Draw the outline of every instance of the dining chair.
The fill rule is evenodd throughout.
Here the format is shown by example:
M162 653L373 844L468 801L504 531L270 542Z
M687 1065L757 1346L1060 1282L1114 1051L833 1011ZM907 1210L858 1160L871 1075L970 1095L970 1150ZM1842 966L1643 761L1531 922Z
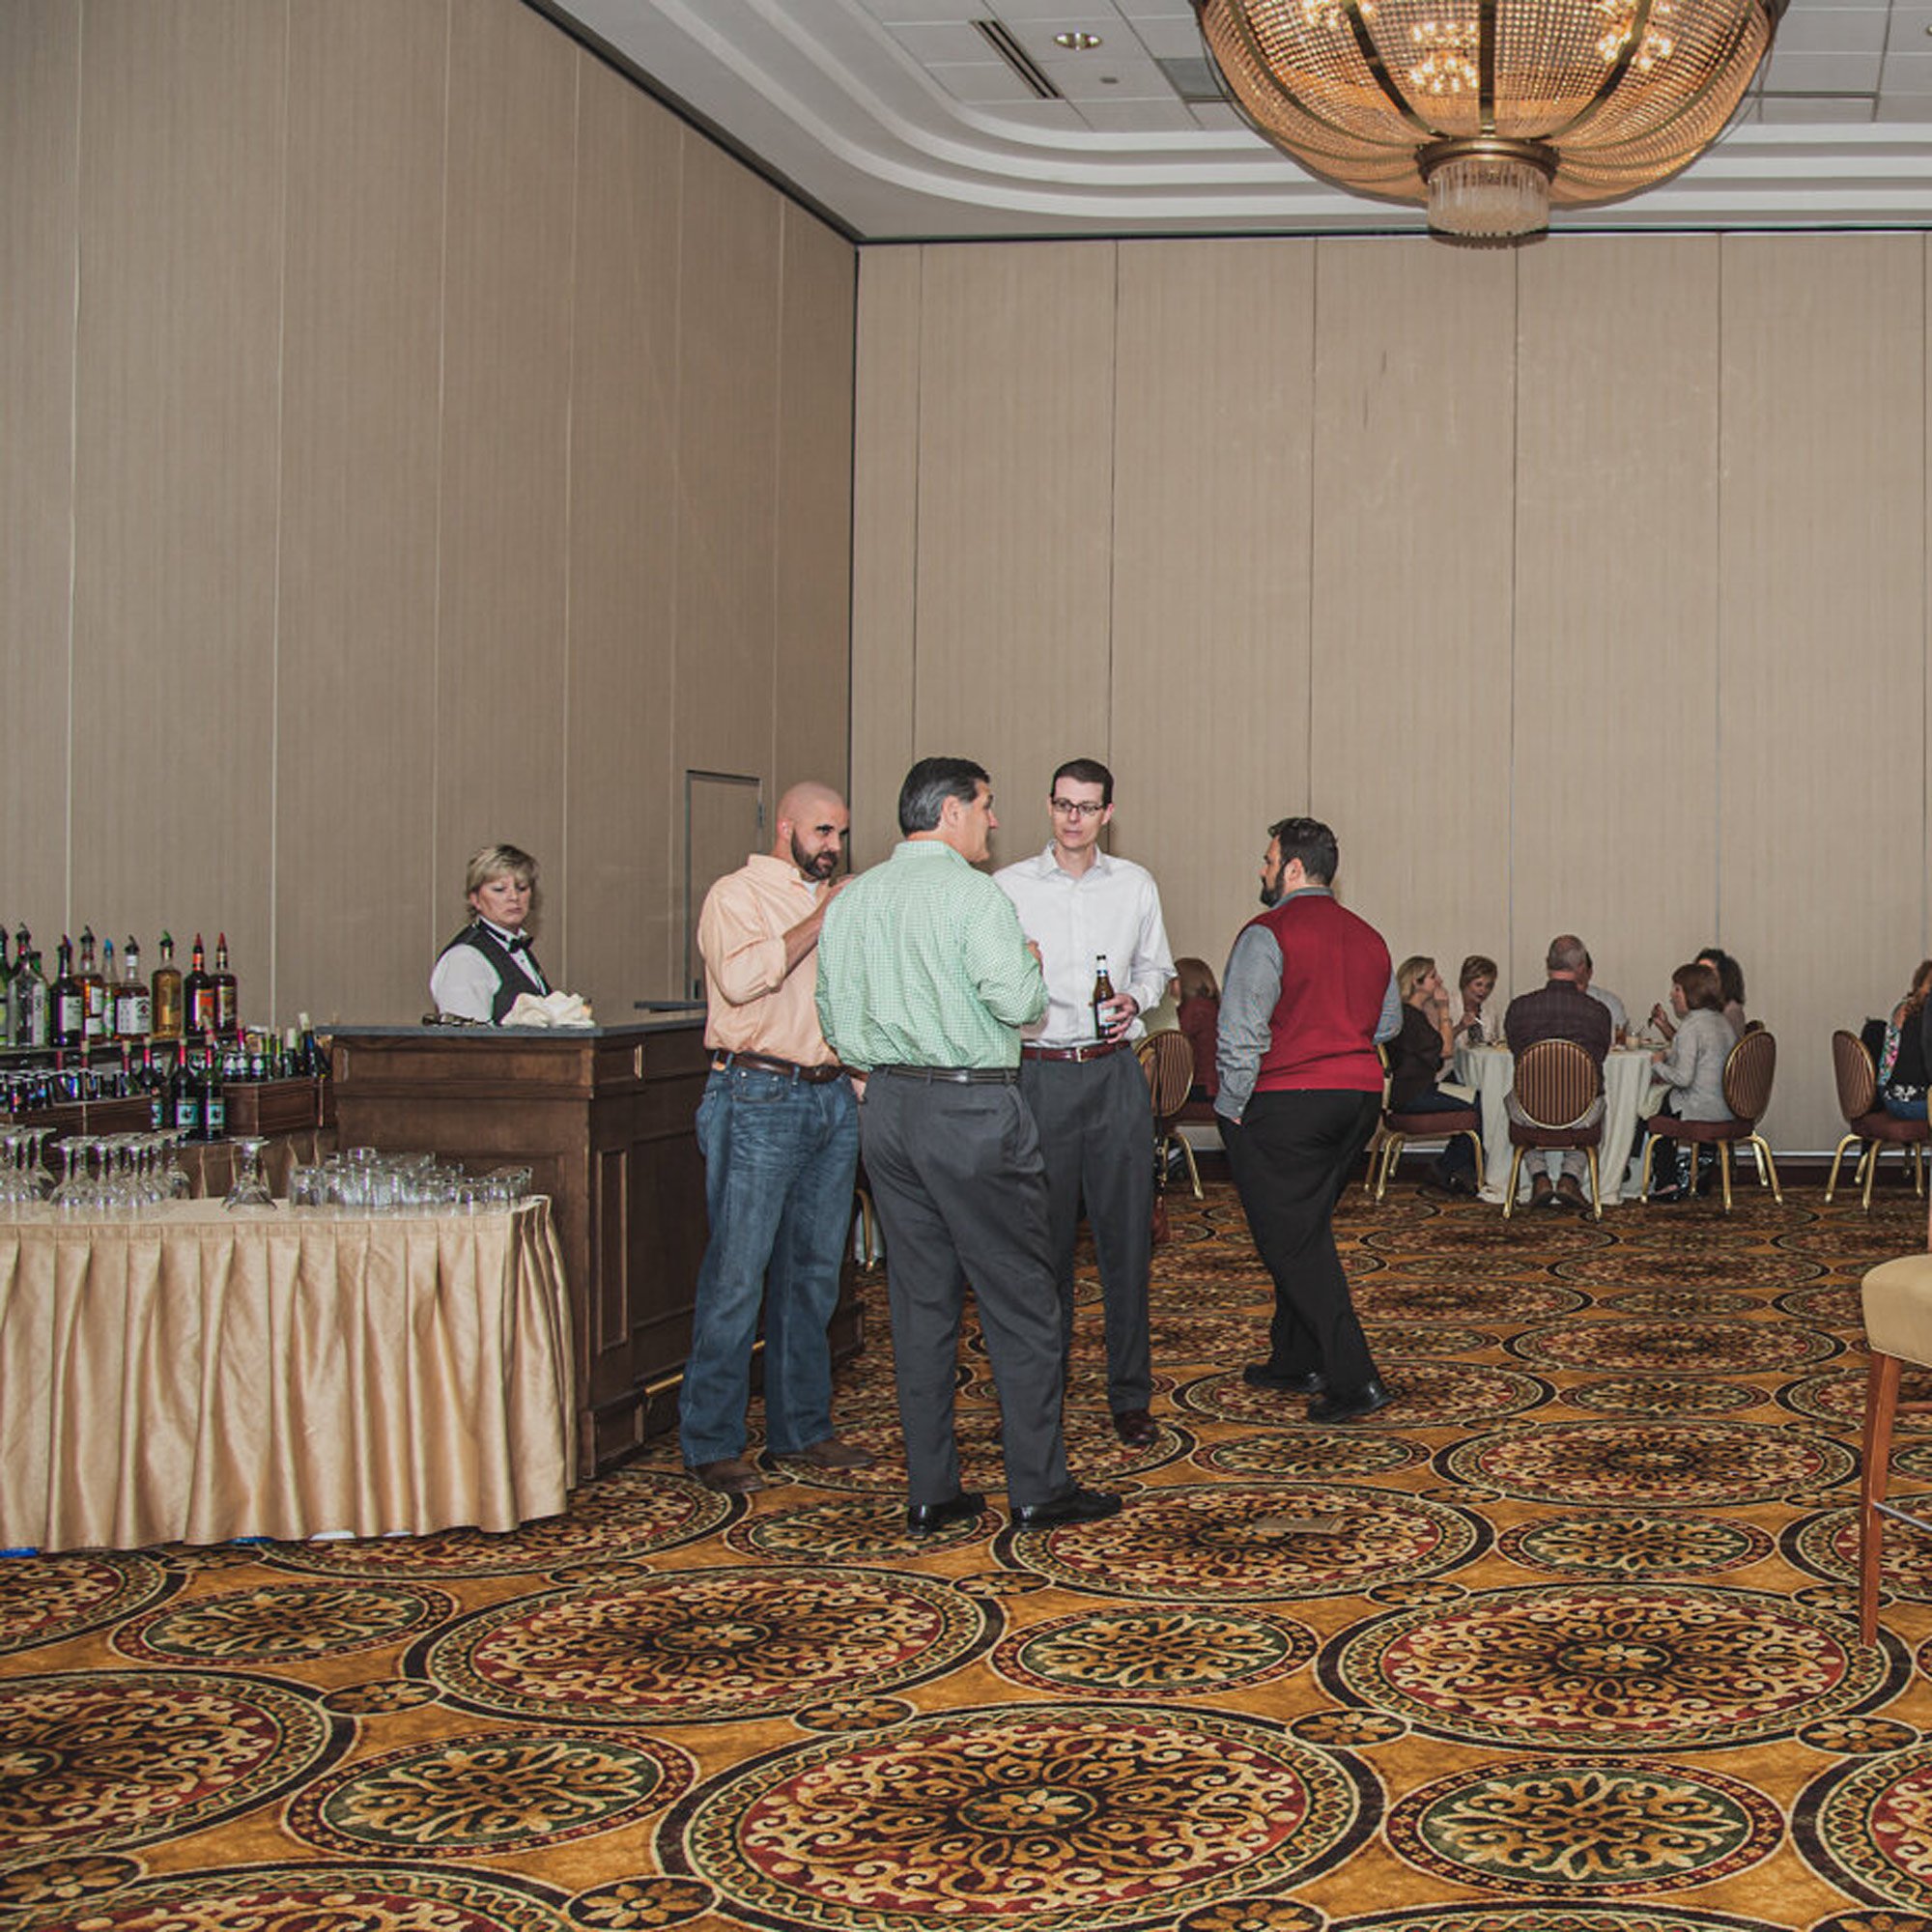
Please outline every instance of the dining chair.
M1169 1150L1179 1149L1196 1200L1203 1198L1203 1189L1193 1149L1177 1128L1192 1087L1195 1067L1191 1042L1178 1031L1166 1030L1144 1037L1136 1049L1149 1084L1153 1122L1156 1173L1164 1186Z
M1932 1400L1900 1400L1904 1368L1932 1368L1932 1254L1918 1254L1886 1262L1863 1274L1861 1294L1869 1362L1862 1422L1859 1529L1858 1601L1861 1635L1868 1643L1876 1640L1884 1520L1888 1517L1932 1533L1932 1522L1888 1501L1892 1435L1896 1415L1932 1412Z
M1546 1039L1534 1043L1516 1059L1512 1094L1518 1107L1510 1114L1509 1132L1514 1151L1503 1207L1504 1219L1512 1216L1523 1155L1526 1151L1582 1149L1586 1153L1594 1212L1601 1221L1603 1210L1598 1155L1604 1125L1602 1069L1579 1042L1564 1039Z
M1776 1203L1782 1204L1781 1190L1771 1148L1755 1128L1769 1107L1776 1062L1776 1037L1761 1028L1747 1032L1729 1051L1723 1072L1723 1096L1730 1117L1717 1121L1685 1120L1662 1113L1648 1121L1640 1184L1641 1192L1648 1195L1653 1152L1659 1140L1713 1145L1718 1151L1724 1212L1732 1208L1731 1164L1738 1146L1749 1145L1755 1158L1760 1186L1768 1184Z
M1407 1113L1385 1106L1380 1118L1379 1132L1371 1151L1371 1177L1376 1204L1381 1203L1407 1140L1440 1139L1445 1143L1465 1134L1473 1146L1476 1178L1484 1173L1480 1112L1474 1105L1433 1112Z
M1868 1211L1878 1161L1883 1151L1892 1147L1911 1151L1916 1193L1924 1192L1924 1149L1932 1130L1927 1122L1897 1119L1878 1104L1876 1070L1869 1051L1859 1037L1842 1028L1833 1033L1832 1046L1838 1105L1849 1130L1837 1144L1824 1198L1828 1205L1833 1199L1845 1151L1856 1144L1861 1149L1853 1182L1861 1185L1861 1205Z

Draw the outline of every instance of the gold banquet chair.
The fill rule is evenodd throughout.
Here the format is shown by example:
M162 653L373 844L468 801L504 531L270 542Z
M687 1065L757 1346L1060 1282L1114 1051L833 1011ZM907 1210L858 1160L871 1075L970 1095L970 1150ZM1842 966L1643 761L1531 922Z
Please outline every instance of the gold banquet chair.
M1716 1145L1720 1169L1723 1208L1728 1213L1732 1207L1731 1163L1737 1146L1749 1145L1756 1160L1759 1185L1769 1185L1775 1201L1781 1205L1781 1190L1770 1146L1755 1129L1768 1108L1776 1070L1776 1051L1775 1037L1760 1027L1747 1031L1727 1055L1723 1075L1723 1097L1731 1118L1719 1121L1687 1121L1662 1113L1646 1122L1649 1132L1644 1151L1640 1185L1643 1195L1649 1192L1652 1157L1658 1139Z
M1884 1263L1864 1273L1861 1292L1869 1360L1863 1418L1859 1520L1859 1615L1861 1637L1868 1643L1876 1640L1884 1520L1888 1517L1932 1533L1932 1522L1888 1501L1891 1443L1896 1415L1932 1412L1932 1400L1899 1400L1904 1367L1932 1367L1932 1254L1918 1254Z
M1603 1212L1598 1155L1605 1119L1601 1108L1593 1120L1584 1120L1603 1094L1603 1073L1582 1045L1568 1039L1545 1039L1531 1045L1516 1059L1512 1094L1525 1120L1510 1119L1509 1133L1514 1151L1502 1211L1507 1220L1513 1213L1525 1151L1583 1149L1586 1153L1594 1213L1600 1221Z
M1836 1147L1824 1199L1829 1206L1836 1186L1844 1152L1855 1144L1861 1150L1853 1183L1861 1185L1861 1205L1868 1211L1879 1157L1889 1148L1911 1151L1916 1193L1924 1192L1924 1147L1932 1135L1932 1122L1896 1119L1878 1104L1876 1068L1862 1039L1843 1028L1833 1032L1832 1045L1838 1105L1849 1128Z
M1187 1037L1172 1029L1145 1036L1136 1050L1149 1084L1154 1125L1156 1170L1164 1186L1169 1148L1179 1148L1196 1199L1203 1199L1203 1189L1192 1147L1178 1130L1180 1114L1186 1105L1194 1077L1194 1050Z
M1474 1105L1451 1110L1411 1114L1384 1106L1371 1156L1371 1176L1376 1203L1381 1203L1407 1140L1441 1139L1445 1146L1459 1136L1467 1136L1473 1147L1478 1185L1485 1171L1480 1112Z

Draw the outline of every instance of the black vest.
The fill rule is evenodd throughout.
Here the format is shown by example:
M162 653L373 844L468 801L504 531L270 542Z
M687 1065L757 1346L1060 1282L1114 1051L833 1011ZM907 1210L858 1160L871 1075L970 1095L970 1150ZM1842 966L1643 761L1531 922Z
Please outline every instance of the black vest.
M468 946L487 960L497 979L497 987L493 999L490 1016L492 1023L500 1025L521 994L548 991L548 981L532 952L524 955L543 982L541 987L535 985L512 957L507 949L479 923L471 923L442 950L440 957L459 946Z

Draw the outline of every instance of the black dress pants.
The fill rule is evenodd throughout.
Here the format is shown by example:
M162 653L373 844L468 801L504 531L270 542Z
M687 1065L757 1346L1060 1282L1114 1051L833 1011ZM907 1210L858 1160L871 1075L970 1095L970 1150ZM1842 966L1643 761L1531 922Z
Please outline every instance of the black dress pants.
M1254 1241L1275 1284L1276 1305L1271 1324L1270 1369L1286 1377L1319 1370L1332 1393L1352 1394L1377 1376L1333 1239L1332 1214L1351 1170L1372 1136L1379 1114L1379 1094L1353 1091L1299 1090L1254 1094L1238 1126L1221 1122L1232 1168Z

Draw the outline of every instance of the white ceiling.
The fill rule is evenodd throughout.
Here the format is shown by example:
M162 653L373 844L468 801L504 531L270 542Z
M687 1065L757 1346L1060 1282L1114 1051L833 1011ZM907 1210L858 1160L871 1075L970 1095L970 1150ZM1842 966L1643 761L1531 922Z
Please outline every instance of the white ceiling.
M865 241L980 237L1419 231L1422 213L1325 186L1267 146L1222 101L1184 99L1167 63L1206 59L1189 0L537 0ZM1594 212L1556 212L1553 229L1932 226L1932 0L1791 0L1771 56L1723 138L1690 169L1648 194ZM1040 99L973 22L1001 22L1062 97ZM1099 36L1097 49L1069 54L1053 37L1076 29Z

